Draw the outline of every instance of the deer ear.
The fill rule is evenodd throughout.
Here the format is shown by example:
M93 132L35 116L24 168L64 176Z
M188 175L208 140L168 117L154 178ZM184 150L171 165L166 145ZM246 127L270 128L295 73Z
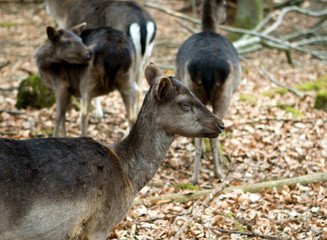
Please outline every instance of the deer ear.
M161 100L167 96L171 92L172 86L171 80L167 77L163 76L160 80L156 94L157 99Z
M54 41L57 39L58 35L58 33L56 29L50 26L49 25L46 29L47 35L49 40Z
M150 86L152 86L157 82L159 77L164 76L163 72L160 69L157 65L152 62L150 62L146 68L145 71L145 76L147 81Z
M86 22L83 22L83 23L73 26L70 30L79 36L80 36L80 35L85 28L86 26Z

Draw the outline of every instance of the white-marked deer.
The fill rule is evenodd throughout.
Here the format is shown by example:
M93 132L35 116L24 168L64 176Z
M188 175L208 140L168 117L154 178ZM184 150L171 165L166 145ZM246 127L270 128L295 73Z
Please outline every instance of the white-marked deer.
M42 80L48 87L54 90L56 101L56 121L53 136L57 136L61 127L61 136L65 137L65 117L70 101L72 95L81 98L81 135L85 135L87 131L88 119L88 114L90 107L90 102L93 97L104 95L109 93L116 89L120 92L124 102L127 116L130 126L134 123L136 116L134 105L135 99L134 65L135 61L135 50L130 38L120 31L109 28L99 28L84 30L79 38L79 33L75 29L81 30L81 26L72 28L78 35L71 31L62 29L56 30L52 27L47 27L47 33L49 41L45 43L36 51L35 56L36 63Z
M87 23L87 28L103 27L105 26L120 30L130 36L136 49L136 59L135 80L137 85L136 92L136 111L139 111L141 103L141 96L142 82L144 75L144 69L151 55L153 47L153 41L155 37L156 29L156 25L154 20L148 11L140 5L134 2L128 1L94 0L46 0L48 10L62 28L70 28L83 22ZM96 100L96 115L101 118L103 114L99 99Z
M222 118L226 115L233 94L240 82L241 76L241 68L237 51L229 40L217 33L217 28L218 24L224 22L226 17L225 10L225 0L204 0L202 8L202 32L192 36L183 43L179 49L176 60L176 77L185 83L190 89L200 100L204 104L211 104L215 114ZM215 177L223 178L223 174L220 168L220 158L219 139L210 139L211 150L214 164L214 173ZM203 139L195 139L195 147L196 149L194 170L191 182L197 185L198 181L199 167L203 146Z
M128 136L119 143L111 145L103 145L89 138L56 138L21 140L0 139L0 240L25 240L36 239L59 240L65 239L84 240L105 240L112 228L123 219L137 194L152 178L161 164L163 158L174 139L176 134L188 137L217 137L224 129L223 122L203 105L189 90L184 84L172 77L166 77L155 64L150 63L145 70L145 75L150 88L144 99L139 115Z

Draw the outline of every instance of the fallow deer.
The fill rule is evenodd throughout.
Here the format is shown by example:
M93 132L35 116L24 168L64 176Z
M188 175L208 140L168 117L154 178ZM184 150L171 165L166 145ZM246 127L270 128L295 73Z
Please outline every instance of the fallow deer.
M224 129L223 122L203 105L189 90L184 84L173 77L166 77L156 65L152 63L147 66L145 72L146 80L150 86L137 119L128 136L120 142L112 145L105 145L86 137L74 138L42 138L26 140L20 140L0 139L0 240L25 240L36 239L59 240L65 239L76 240L105 240L110 232L124 217L131 206L136 195L150 180L160 166L165 154L177 135L189 137L217 137Z
M48 10L62 28L70 28L82 22L87 22L87 28L104 27L111 27L121 31L131 37L136 50L136 61L135 80L137 85L136 92L136 111L140 110L141 98L142 82L144 75L144 69L151 55L156 31L156 24L153 18L145 8L135 2L129 1L95 0L46 0ZM101 118L103 115L99 97L96 100L96 115Z
M215 114L222 118L226 115L233 93L238 87L241 77L241 67L237 51L229 40L217 33L217 28L218 24L224 22L226 17L224 0L204 0L202 8L202 31L188 38L179 48L176 59L176 77L185 83L190 89L205 105L210 104ZM223 178L224 175L220 168L220 151L218 138L210 139L211 150L213 158L214 168L214 173L215 177ZM196 150L194 164L194 170L191 183L198 184L199 165L202 153L203 139L195 139L195 146Z
M47 27L47 34L49 41L45 42L35 53L35 59L42 81L50 88L54 90L56 101L56 119L53 136L57 137L61 127L61 137L66 136L65 125L65 115L68 109L71 96L81 97L81 135L86 135L88 120L88 113L90 109L90 102L92 98L110 93L116 89L120 92L125 105L127 117L129 121L129 126L132 125L136 117L134 104L135 100L135 83L134 79L135 61L135 49L129 37L122 32L108 27L83 30L80 37L71 31L63 29L57 30L52 27Z

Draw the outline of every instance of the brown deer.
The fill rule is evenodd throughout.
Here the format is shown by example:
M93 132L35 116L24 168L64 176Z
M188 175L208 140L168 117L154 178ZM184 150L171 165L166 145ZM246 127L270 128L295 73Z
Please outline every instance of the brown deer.
M135 87L134 74L135 52L134 47L129 37L120 31L109 28L98 28L85 30L81 33L80 37L70 30L61 29L57 30L52 27L47 27L47 34L49 41L45 42L35 53L35 59L42 81L50 88L54 90L56 101L56 119L53 136L57 137L61 127L61 136L66 136L65 125L65 115L68 109L71 96L81 97L81 135L85 135L87 130L88 118L88 113L90 109L90 102L92 98L110 93L116 89L120 92L124 102L127 116L130 126L135 122L135 110L133 105L135 101Z
M136 111L139 111L140 107L142 94L141 95L142 82L144 75L144 69L151 55L156 31L156 25L154 19L147 10L137 3L130 1L93 0L46 0L48 10L58 23L61 28L70 28L82 22L87 22L87 28L104 27L111 27L121 31L131 37L136 50L136 59L135 80L137 85L136 92ZM96 116L102 117L103 115L99 97L96 100Z
M224 129L223 122L203 105L189 90L184 84L173 77L166 77L155 64L150 63L145 70L145 75L150 88L146 95L137 119L128 136L120 142L112 145L105 145L86 137L74 138L42 138L26 140L20 140L0 139L0 240L25 240L36 239L59 240L63 239L80 240L104 240L115 225L122 220L131 206L136 195L150 180L154 176L176 135L191 137L217 137Z
M195 34L186 40L179 48L176 59L176 77L185 83L190 89L200 100L205 105L210 104L215 114L222 118L226 115L233 94L240 82L241 76L241 67L237 51L229 40L217 33L217 28L218 24L224 22L226 17L225 10L225 0L204 0L202 8L202 32ZM224 175L220 168L220 151L218 138L212 138L210 142L214 165L214 173L215 177L223 178ZM203 146L203 139L195 139L195 149L196 147L194 171L191 182L197 185L198 181L199 167Z

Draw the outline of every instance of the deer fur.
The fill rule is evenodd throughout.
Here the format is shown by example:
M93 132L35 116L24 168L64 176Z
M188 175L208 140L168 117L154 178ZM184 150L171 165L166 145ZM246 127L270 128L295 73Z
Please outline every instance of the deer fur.
M143 105L136 121L127 137L120 142L112 145L102 144L90 138L83 137L77 138L42 138L26 140L20 140L0 139L0 240L25 240L36 239L59 240L63 239L78 240L103 240L107 238L108 234L125 216L138 192L147 184L157 171L169 147L177 135L189 137L217 137L224 129L223 122L203 105L189 90L184 84L172 77L166 77L155 64L150 63L144 72L150 88L144 99Z
M225 1L221 0L204 0L202 8L202 31L188 38L179 48L176 59L176 77L185 83L196 96L206 105L211 105L214 113L218 115L220 118L224 118L228 110L233 93L237 89L241 79L241 67L237 51L229 40L217 33L217 28L218 24L224 22L226 17L225 10ZM219 142L218 138L210 139L211 150L214 164L214 176L223 179L224 175L220 168L220 155ZM198 184L199 165L203 147L203 139L195 139L195 147L196 149L194 170L191 183Z
M134 75L135 51L130 38L120 31L107 27L83 30L80 37L71 31L62 29L57 30L52 27L47 27L47 34L49 41L45 42L35 53L35 59L42 81L50 88L54 90L56 101L56 119L53 136L57 137L59 132L59 128L61 128L61 136L66 136L65 125L65 115L68 109L71 96L81 97L81 135L86 135L88 120L88 113L90 109L90 102L92 98L110 93L116 89L120 92L124 102L127 116L130 126L135 122L135 110L133 105L135 101L135 86ZM84 53L87 57L82 58Z
M130 1L93 0L48 0L46 1L49 12L56 20L61 28L70 28L82 22L87 22L87 28L91 28L108 26L121 31L131 37L136 50L136 61L135 80L137 85L136 94L136 111L139 111L141 102L142 92L142 82L144 75L144 69L151 55L156 31L156 25L154 19L147 10L137 3ZM96 105L96 115L101 118L103 114L99 98L97 98Z

